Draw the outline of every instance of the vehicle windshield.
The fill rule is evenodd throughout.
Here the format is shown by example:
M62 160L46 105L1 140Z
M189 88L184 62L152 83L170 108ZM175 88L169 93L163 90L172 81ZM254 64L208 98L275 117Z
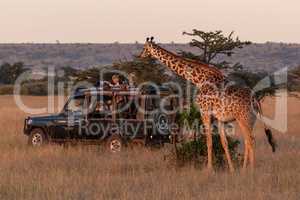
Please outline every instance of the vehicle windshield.
M70 99L66 107L66 111L73 112L75 112L82 113L84 106L84 100L85 100L84 96L77 96L79 97L75 97L71 99Z

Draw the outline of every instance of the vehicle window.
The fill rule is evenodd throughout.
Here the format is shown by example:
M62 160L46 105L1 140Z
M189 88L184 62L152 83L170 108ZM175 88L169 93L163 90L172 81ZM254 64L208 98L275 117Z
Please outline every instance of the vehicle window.
M98 95L97 98L96 107L96 111L111 111L112 109L112 97L107 95L103 95L103 96Z
M158 102L159 104L158 99L159 98L152 96L151 98L151 96L147 98L146 103L146 111L152 111L158 108Z
M117 95L116 101L117 109L117 116L118 118L129 119L136 119L136 115L137 115L138 108L136 104L137 103L135 97L136 96L125 95L123 96L119 96L120 97L119 100Z
M85 100L84 96L78 96L80 97L75 97L70 100L67 106L67 110L73 112L82 112L84 107L84 100Z
M148 98L146 102L146 111L153 111L157 109L162 109L164 111L173 111L177 106L176 99L168 97L163 97L153 96Z
M106 102L102 101L97 101L96 103L95 110L93 110L97 113L107 112L110 111L110 107L109 106Z
M98 118L111 118L112 116L112 97L107 95L98 95L94 100L88 108L92 110L90 114L91 114L91 117Z
M171 99L167 99L163 101L162 100L162 105L163 109L167 111L171 111L172 109L172 104Z

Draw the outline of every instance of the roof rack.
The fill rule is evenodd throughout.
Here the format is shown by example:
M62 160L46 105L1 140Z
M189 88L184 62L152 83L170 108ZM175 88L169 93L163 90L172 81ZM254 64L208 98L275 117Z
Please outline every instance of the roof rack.
M153 95L157 94L157 88L161 94L171 93L175 93L174 92L170 87L162 86L155 87L151 86L146 86L141 88L135 87L130 86L126 88L127 87L117 86L113 86L105 84L100 84L96 86L88 88L89 87L80 87L76 88L75 93L75 94L82 93L97 93L101 92L102 94L107 93L112 93L112 92L120 94L125 94L123 95L130 94L132 95L137 94L146 94Z

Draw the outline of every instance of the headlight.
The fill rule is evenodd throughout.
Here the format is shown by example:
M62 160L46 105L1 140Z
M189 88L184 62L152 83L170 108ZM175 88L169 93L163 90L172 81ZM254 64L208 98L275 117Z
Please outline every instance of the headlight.
M27 122L28 125L32 124L32 119L28 119Z

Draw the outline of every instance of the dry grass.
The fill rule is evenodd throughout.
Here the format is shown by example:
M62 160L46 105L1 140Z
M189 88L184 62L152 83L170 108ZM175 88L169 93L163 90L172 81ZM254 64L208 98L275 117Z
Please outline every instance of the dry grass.
M120 155L111 155L103 152L95 147L87 147L65 148L54 145L39 149L27 148L26 138L22 133L23 120L26 114L20 111L15 105L11 96L1 96L0 102L0 199L300 199L300 137L296 134L300 130L296 123L300 120L299 102L293 98L289 99L289 118L293 123L288 134L275 134L280 147L278 153L272 154L270 149L261 133L262 131L261 125L258 124L255 130L257 134L257 143L256 147L257 163L256 170L252 173L248 172L244 174L238 172L233 174L221 171L211 175L199 170L187 167L182 169L176 169L163 160L165 149L158 151L148 151L144 150L124 152ZM23 97L27 104L34 105L38 107L47 104L45 97ZM272 98L265 102L269 108Z

